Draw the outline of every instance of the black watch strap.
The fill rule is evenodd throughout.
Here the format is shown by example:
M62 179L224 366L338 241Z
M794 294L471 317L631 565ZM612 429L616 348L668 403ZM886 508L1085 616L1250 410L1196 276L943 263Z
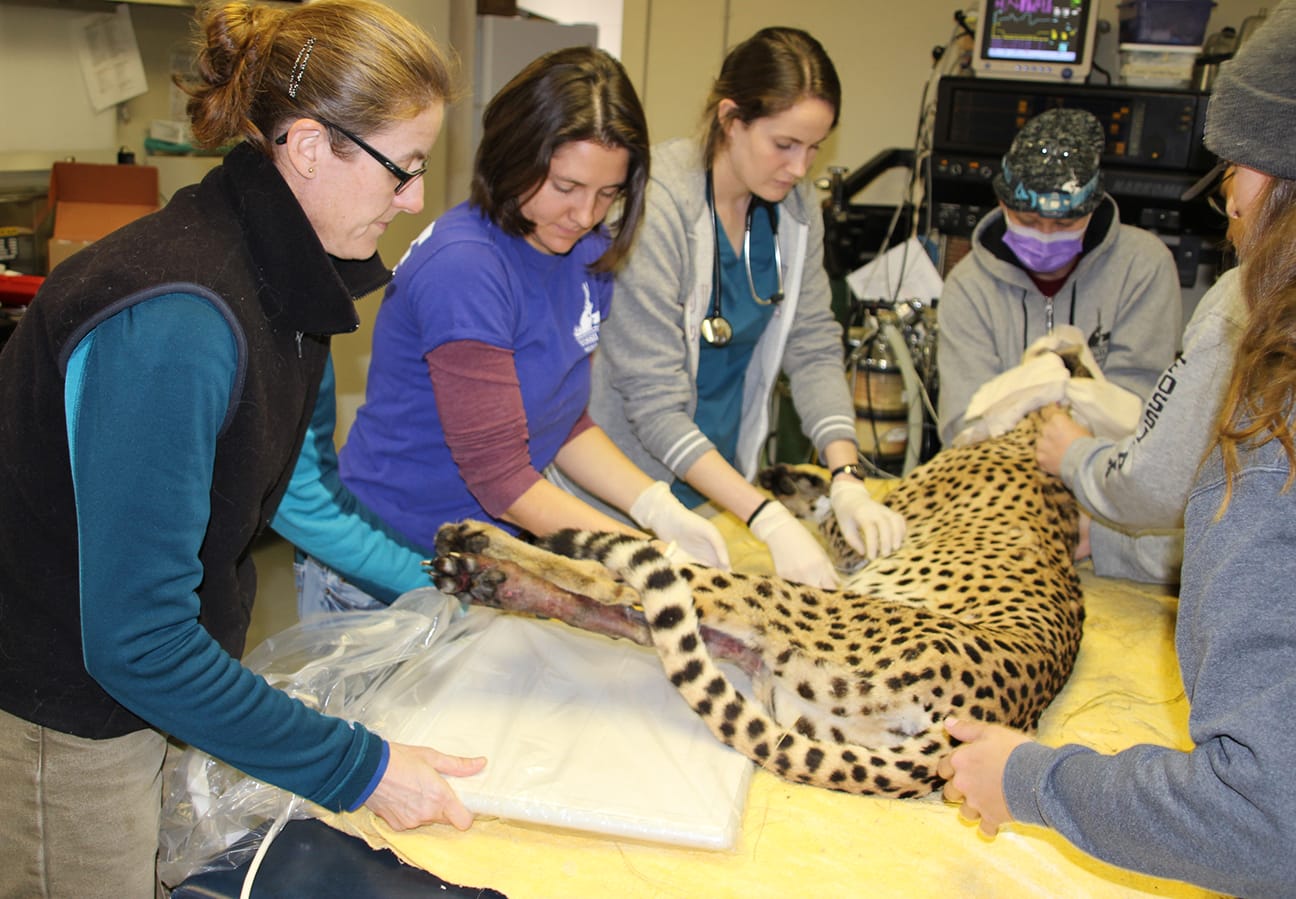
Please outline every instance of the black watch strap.
M859 480L865 480L865 474L861 465L854 463L848 463L831 470L831 477L835 479L838 475L847 474Z

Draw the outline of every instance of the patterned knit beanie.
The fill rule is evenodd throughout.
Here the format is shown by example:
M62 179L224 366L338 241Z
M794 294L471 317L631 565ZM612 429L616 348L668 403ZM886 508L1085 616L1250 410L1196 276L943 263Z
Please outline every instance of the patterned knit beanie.
M992 183L997 196L1011 210L1035 213L1047 218L1077 218L1094 210L1104 197L1102 178L1099 167L1104 144L1102 127L1096 117L1084 110L1060 108L1049 110L1033 118L1019 131L1002 160L1001 172L995 175Z

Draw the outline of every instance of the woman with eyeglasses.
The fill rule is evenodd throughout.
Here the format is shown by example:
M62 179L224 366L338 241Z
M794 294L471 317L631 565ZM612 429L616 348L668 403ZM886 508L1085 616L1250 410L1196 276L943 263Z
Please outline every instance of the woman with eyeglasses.
M764 28L728 53L705 106L701 138L670 141L655 148L643 232L616 281L616 296L595 363L592 410L594 419L639 466L670 485L673 494L690 507L709 506L734 513L768 546L779 575L812 585L837 586L840 579L820 544L780 505L751 484L770 426L770 398L780 371L789 377L793 403L821 463L833 471L832 505L848 541L871 558L892 551L904 536L904 519L872 500L860 477L853 405L844 372L842 330L832 313L829 282L822 263L824 234L820 209L804 179L820 146L837 125L841 88L834 66L818 41L801 29Z
M1289 775L1296 765L1296 730L1289 712L1296 703L1296 488L1296 195L1296 149L1289 138L1296 123L1296 2L1284 0L1220 72L1206 114L1205 145L1235 166L1228 197L1229 237L1240 260L1236 286L1249 313L1232 364L1220 370L1218 416L1199 418L1204 455L1195 459L1185 514L1184 568L1174 631L1179 668L1190 705L1187 745L1134 745L1114 753L1077 745L1045 746L1012 729L967 719L945 722L958 746L937 764L947 800L961 805L960 815L990 836L1012 821L1051 828L1085 853L1121 867L1197 885L1215 893L1251 898L1291 896L1296 867L1296 790ZM1033 841L1030 829L1013 837Z
M356 328L355 302L391 277L376 253L378 237L397 214L422 210L422 182L399 176L370 157L380 154L406 173L420 169L440 130L452 80L445 55L426 34L382 4L365 0L319 0L285 9L231 1L203 10L189 108L195 137L206 146L240 141L200 184L182 189L161 209L84 248L52 271L0 358L0 679L0 813L7 825L0 847L0 896L155 896L162 767L168 736L202 750L252 776L338 812L366 805L396 829L443 821L466 829L473 819L443 777L476 774L485 762L386 741L358 724L318 713L240 665L256 584L251 547L276 514L327 372L330 336Z
M647 128L639 100L620 62L596 47L573 47L545 54L520 71L486 106L469 199L443 214L418 237L402 259L376 319L365 399L339 458L341 477L363 504L412 544L433 553L436 531L444 524L471 518L541 535L568 528L644 533L568 494L541 474L556 464L583 488L689 556L713 565L728 566L727 550L715 526L684 508L613 445L587 414L591 361L612 294L612 275L631 245L640 222L649 162ZM376 603L356 584L331 582L332 572L323 572L328 591L300 597L300 608L368 608Z

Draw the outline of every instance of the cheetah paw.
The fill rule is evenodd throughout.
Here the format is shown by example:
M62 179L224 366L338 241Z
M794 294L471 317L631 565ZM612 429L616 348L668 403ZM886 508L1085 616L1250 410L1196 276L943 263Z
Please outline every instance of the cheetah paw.
M498 588L507 578L506 572L493 568L482 569L476 558L455 552L445 552L428 562L424 566L436 587L442 592L456 597L463 601L490 604L495 597Z

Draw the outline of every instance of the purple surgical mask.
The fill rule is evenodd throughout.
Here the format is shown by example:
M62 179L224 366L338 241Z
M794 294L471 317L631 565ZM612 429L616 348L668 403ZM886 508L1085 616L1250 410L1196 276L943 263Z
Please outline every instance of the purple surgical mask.
M1005 215L1006 232L1003 240L1028 270L1038 273L1051 273L1064 267L1079 255L1083 246L1084 231L1065 231L1046 233L1016 223Z

